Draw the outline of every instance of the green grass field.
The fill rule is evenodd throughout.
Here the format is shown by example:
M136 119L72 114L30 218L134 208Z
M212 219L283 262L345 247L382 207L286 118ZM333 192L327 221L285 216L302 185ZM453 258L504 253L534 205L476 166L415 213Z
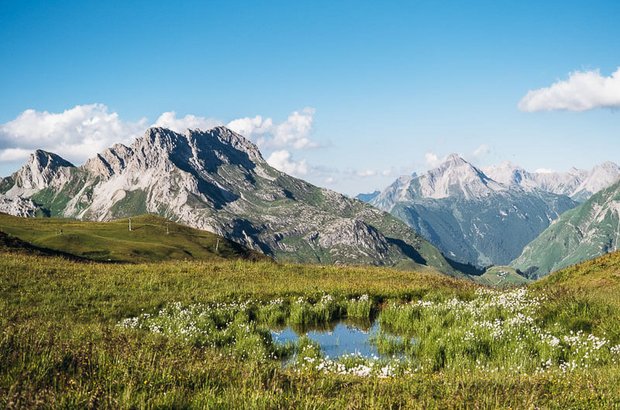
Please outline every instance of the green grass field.
M283 265L262 261L170 261L136 264L108 264L6 252L0 254L0 407L9 408L381 408L615 408L620 406L620 296L620 254L614 254L552 275L524 290L497 291L430 272L408 272L377 268ZM408 361L361 377L350 369L362 369L370 363L343 363L345 370L323 358L314 346L303 343L283 349L270 343L265 331L271 323L319 322L340 317L369 317L372 311L378 312L380 322L404 334L412 334L419 342L407 347ZM288 354L287 349L296 349L302 358L311 356L324 367L298 365L283 367L279 358Z
M115 262L154 262L166 260L207 260L236 258L255 259L267 259L262 254L248 250L237 244L209 232L195 229L175 223L154 215L145 215L132 218L132 230L129 232L129 219L122 219L109 222L91 222L53 218L21 218L0 213L0 231L40 248L44 251L60 252L91 260Z
M475 281L483 285L501 288L506 288L524 285L530 283L531 281L517 273L515 269L508 266L493 266L485 271L482 275L473 277Z

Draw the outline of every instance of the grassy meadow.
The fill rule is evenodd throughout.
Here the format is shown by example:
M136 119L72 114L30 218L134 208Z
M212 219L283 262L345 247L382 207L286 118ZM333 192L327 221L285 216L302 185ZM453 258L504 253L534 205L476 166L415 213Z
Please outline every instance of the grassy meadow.
M247 249L236 243L215 234L176 223L154 215L147 214L131 218L132 231L129 231L129 222L128 218L105 222L96 222L57 218L23 218L0 213L0 231L26 243L30 247L35 247L40 253L73 255L78 258L106 262L156 262L168 260L218 260L234 258L255 259L267 259L264 255ZM0 237L0 249L3 244Z
M378 268L281 265L265 261L171 261L136 264L107 264L6 252L0 254L0 407L9 408L499 408L612 408L620 406L620 308L619 285L620 255L614 254L558 273L528 287L499 291L429 272L408 272ZM384 361L352 357L336 360L325 358L312 342L302 337L296 345L279 346L271 340L268 329L276 325L304 325L344 318L365 320L376 317L384 328L408 337L396 340L380 335L375 342L381 349L405 352L400 360ZM285 357L296 357L292 365L282 366Z

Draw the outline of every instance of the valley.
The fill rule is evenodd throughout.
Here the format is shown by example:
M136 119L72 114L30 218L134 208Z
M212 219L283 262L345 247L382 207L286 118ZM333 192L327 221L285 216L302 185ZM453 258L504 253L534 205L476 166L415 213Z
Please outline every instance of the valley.
M484 169L478 168L456 154L452 154L438 167L422 175L403 176L369 201L373 205L392 214L406 223L439 249L449 258L461 263L483 268L496 265L513 265L523 272L534 269L522 258L515 261L533 240L532 247L537 248L535 240L565 213L581 205L579 201L587 201L594 194L612 185L620 179L620 169L616 164L609 162L599 165L588 171L574 169L566 173L531 173L520 167L507 163ZM572 264L607 252L603 249L589 252L588 257L570 259ZM540 272L540 277L550 271L544 267Z
M41 1L0 1L0 266L0 409L218 409L389 410L412 409L620 409L620 59L620 1L571 2L417 1L173 2Z

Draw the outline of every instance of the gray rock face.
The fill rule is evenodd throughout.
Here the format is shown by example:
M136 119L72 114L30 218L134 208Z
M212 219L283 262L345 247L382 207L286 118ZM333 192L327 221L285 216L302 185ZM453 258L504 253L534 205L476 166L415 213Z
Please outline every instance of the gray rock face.
M16 189L12 190L10 196L14 197L20 194L35 192L53 184L58 180L66 176L69 169L74 168L73 164L65 160L58 155L41 150L36 150L30 157L26 164L13 176L14 185Z
M189 130L183 134L160 128L151 128L129 147L118 144L106 150L79 167L74 166L56 156L50 157L50 166L44 166L42 160L31 161L14 174L0 181L0 197L4 201L31 201L36 211L51 215L92 220L104 220L146 213L154 213L197 228L211 231L283 261L388 265L417 264L431 265L444 272L455 273L439 251L399 220L369 205L289 176L269 166L253 143L225 127L218 127L207 131ZM16 207L7 206L8 213L17 213Z
M524 246L532 240L563 212L577 205L566 196L545 192L534 188L527 190L515 185L511 186L499 183L457 155L451 155L445 163L421 176L401 177L370 203L389 212L405 222L442 251L448 257L462 263L483 267L490 265L507 264L520 254Z
M101 175L103 178L108 179L114 175L120 174L125 167L128 160L133 154L132 150L124 145L120 144L116 144L110 148L106 149L103 153L99 154L95 157L88 160L83 167L86 171L94 175Z
M22 217L32 217L36 216L37 208L35 204L31 200L18 197L12 198L8 198L0 196L0 212Z
M331 225L326 229L316 234L319 246L326 249L333 249L342 248L344 252L351 247L357 250L364 257L372 259L381 260L389 256L389 251L390 247L386 237L373 227L360 220L354 219L347 219Z

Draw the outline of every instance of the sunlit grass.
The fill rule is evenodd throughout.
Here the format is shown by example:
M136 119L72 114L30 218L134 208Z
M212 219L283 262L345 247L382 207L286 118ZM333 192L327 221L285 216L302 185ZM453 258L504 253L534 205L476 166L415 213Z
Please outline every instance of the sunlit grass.
M282 265L260 262L178 262L132 265L109 265L69 262L62 259L0 254L0 407L141 408L147 407L344 408L399 408L502 407L613 408L620 405L620 373L613 349L619 343L618 288L613 281L618 265L607 261L602 271L589 264L595 283L606 280L602 288L577 271L559 279L537 285L523 298L502 303L489 303L499 295L481 293L475 285L427 272L401 272L389 269ZM387 351L402 351L409 360L393 361L380 359L371 363L356 355L328 362L314 343L302 337L296 346L278 346L269 342L268 329L298 322L307 324L333 317L375 318L412 343L404 347L395 339L376 340ZM175 336L194 319L161 321L161 333L147 328L128 329L118 325L126 319L173 309L189 310L198 315L217 306L237 306L252 301L243 312L219 312L194 322L218 331L193 337ZM308 353L296 355L297 366L283 366L280 357L291 357L292 349ZM519 312L533 320L519 318Z

